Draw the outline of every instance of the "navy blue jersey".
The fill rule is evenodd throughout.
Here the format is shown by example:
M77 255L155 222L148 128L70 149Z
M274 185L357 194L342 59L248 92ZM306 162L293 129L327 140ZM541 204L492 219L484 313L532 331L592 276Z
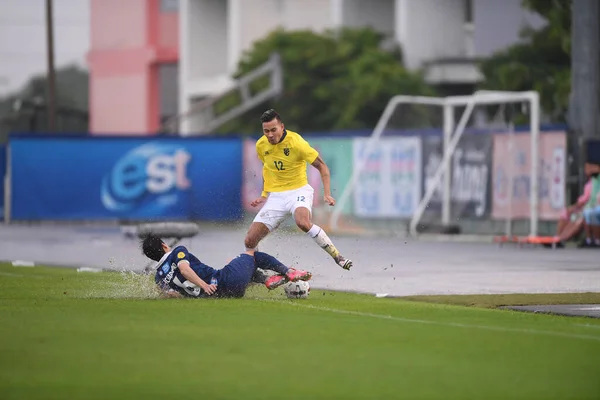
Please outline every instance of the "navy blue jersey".
M204 291L189 281L182 275L177 266L179 262L185 260L189 262L192 270L206 283L210 284L211 278L215 277L219 279L219 271L203 263L183 246L178 246L164 256L158 263L155 276L155 282L161 289L166 290L172 289L187 297L199 297L205 294Z
M220 297L243 297L245 293L247 286L251 283L253 275L256 270L255 258L247 254L241 254L232 260L224 268L219 271L217 295Z

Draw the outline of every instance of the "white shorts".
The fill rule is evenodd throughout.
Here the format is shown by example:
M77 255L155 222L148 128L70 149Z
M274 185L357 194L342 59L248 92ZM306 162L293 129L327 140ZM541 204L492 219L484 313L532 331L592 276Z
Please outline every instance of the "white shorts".
M253 221L262 223L268 227L270 231L277 229L280 224L289 216L294 214L295 210L300 207L306 207L311 213L313 203L314 189L308 184L297 189L279 192L271 192L267 200Z

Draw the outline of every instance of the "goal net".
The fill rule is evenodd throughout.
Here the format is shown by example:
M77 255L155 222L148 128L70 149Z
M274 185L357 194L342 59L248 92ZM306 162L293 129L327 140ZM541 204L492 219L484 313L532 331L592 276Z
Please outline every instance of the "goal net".
M550 192L555 209L562 209L564 201L564 162L564 151L561 164L540 167L539 96L537 92L514 92L480 91L471 95L443 97L397 96L390 100L370 136L352 138L352 154L351 169L347 180L336 195L338 203L329 214L328 226L331 231L341 233L351 231L417 235L424 232L447 233L466 233L506 235L538 235L539 201L539 189ZM540 173L562 175L553 186L540 188Z

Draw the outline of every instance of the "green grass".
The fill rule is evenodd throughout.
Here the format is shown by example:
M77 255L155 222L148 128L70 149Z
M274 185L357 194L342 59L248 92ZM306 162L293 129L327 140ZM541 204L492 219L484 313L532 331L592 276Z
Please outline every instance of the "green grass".
M146 276L110 273L79 273L68 268L18 268L0 265L0 383L0 399L127 399L138 398L283 399L369 399L600 399L600 320L543 315L388 298L313 290L310 300L285 300L280 289L270 294L261 288L253 288L244 300L157 300ZM484 304L483 300L468 300L465 304Z
M503 306L538 305L569 304L600 304L600 293L559 293L543 294L537 293L535 294L510 294L488 295L434 295L412 296L400 297L401 300L434 303L487 308L495 308Z

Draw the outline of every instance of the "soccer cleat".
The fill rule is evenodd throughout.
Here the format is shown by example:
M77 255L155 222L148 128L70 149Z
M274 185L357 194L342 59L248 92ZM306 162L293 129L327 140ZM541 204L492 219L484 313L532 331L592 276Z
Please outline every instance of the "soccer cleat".
M299 280L306 281L310 280L312 278L312 274L311 273L307 271L299 270L293 268L289 268L287 273L286 276L289 281L295 282Z
M272 290L288 282L288 278L286 276L282 275L274 275L270 277L265 281L265 287L266 285L267 289Z
M346 270L350 270L350 269L353 265L352 261L343 257L342 255L339 255L334 258L334 259L336 263L344 269Z
M253 275L252 280L253 283L265 284L267 280L276 274L272 271L265 270L258 268L257 267Z

